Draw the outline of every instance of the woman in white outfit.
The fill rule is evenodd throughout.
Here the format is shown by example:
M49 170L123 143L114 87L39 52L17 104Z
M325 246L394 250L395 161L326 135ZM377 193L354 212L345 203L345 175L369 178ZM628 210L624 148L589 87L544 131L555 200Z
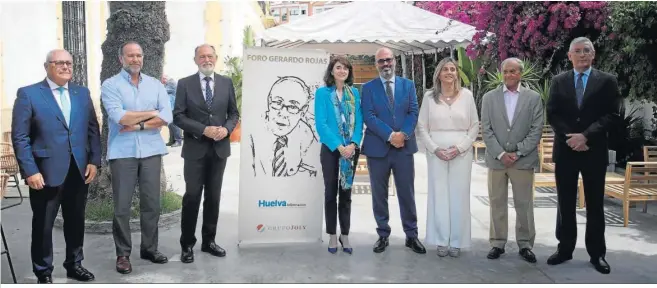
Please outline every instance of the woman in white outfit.
M477 110L472 92L462 87L456 62L450 58L444 58L437 66L433 77L434 85L433 89L425 94L420 110L416 131L416 135L421 147L425 149L428 167L428 197L426 237L426 244L437 246L437 254L442 257L448 256L459 257L460 249L469 247L471 240L470 189L472 161L472 144L478 134L479 124Z

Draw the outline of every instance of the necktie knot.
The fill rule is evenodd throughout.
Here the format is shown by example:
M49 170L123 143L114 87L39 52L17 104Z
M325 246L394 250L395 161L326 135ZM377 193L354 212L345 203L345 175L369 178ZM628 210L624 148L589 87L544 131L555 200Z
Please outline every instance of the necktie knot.
M64 91L66 89L62 86L58 87L57 89L60 93L61 95Z
M213 79L211 77L207 76L205 78L204 76L204 80L207 82L209 82Z

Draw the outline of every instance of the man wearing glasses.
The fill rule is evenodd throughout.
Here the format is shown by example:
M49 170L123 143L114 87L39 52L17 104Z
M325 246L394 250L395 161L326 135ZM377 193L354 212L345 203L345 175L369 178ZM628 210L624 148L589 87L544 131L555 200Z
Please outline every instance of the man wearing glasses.
M313 129L314 121L308 112L310 102L312 95L309 88L302 79L292 76L285 76L279 78L272 86L267 98L267 110L265 114L265 124L267 129L272 134L263 134L257 135L258 139L254 141L254 135L249 136L254 158L253 167L255 176L288 177L302 173L313 177L317 176L317 168L305 163L304 158L312 144L318 140Z
M546 112L547 118L555 133L553 158L555 163L555 173L558 197L556 236L559 242L557 251L546 261L550 265L557 265L572 259L577 239L576 200L580 172L582 178L586 204L586 231L585 242L591 263L598 272L605 274L610 273L610 267L605 259L606 249L604 232L605 228L605 218L603 204L605 176L608 163L608 133L620 120L621 97L616 79L613 75L591 68L595 53L592 42L584 36L571 41L568 55L574 69L555 76L552 80Z
M388 185L392 170L394 174L395 184L397 188L403 229L406 235L405 246L417 253L423 254L427 251L418 238L417 218L414 191L414 155L418 150L414 132L418 118L418 105L415 86L411 80L396 76L394 72L396 64L394 55L390 49L380 48L375 55L376 67L380 76L363 85L362 107L364 122L367 127L361 151L367 158L372 190L373 207L379 238L372 249L376 253L384 252L389 244L389 237L391 229L388 223L389 219L388 202Z
M174 111L174 123L184 131L182 154L184 161L184 177L186 185L182 209L180 242L182 250L181 259L182 263L192 263L194 259L193 248L197 241L195 234L202 193L204 195L201 251L223 258L227 252L215 242L222 185L227 159L231 154L230 140L229 136L239 121L239 114L232 80L214 72L217 56L214 46L204 44L195 49L194 61L198 67L198 72L178 81Z
M99 126L88 88L70 82L73 72L73 61L71 55L65 50L54 50L48 53L44 67L47 73L47 78L36 84L20 88L17 93L12 116L12 140L21 175L29 187L30 203L33 213L32 219L31 248L32 267L39 283L52 283L53 259L52 229L61 204L64 223L64 235L66 246L65 260L63 265L67 272L67 277L85 282L94 280L94 275L82 266L85 222L85 210L89 183L94 180L101 163L101 154Z

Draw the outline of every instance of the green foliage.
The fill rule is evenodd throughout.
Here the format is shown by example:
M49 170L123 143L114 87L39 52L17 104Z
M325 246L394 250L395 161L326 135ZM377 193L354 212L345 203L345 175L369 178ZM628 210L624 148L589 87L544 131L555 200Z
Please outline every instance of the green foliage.
M623 2L609 2L612 8L608 26L611 28L606 32L604 39L595 44L598 48L596 59L596 64L600 69L617 75L622 96L632 99L645 99L657 102L657 2L621 1Z
M535 91L539 91L540 82L542 77L541 72L538 65L534 62L522 60L524 68L522 73L521 80L522 84L526 87L531 89ZM503 84L503 75L501 71L497 68L495 72L487 72L488 76L487 80L485 82L485 90L490 91L498 87Z
M224 73L224 76L228 77L232 80L235 92L235 95L237 103L238 110L241 116L242 98L242 88L243 68L242 61L241 57L225 57L224 63L227 69Z
M112 199L95 199L88 202L85 211L85 219L88 221L100 222L113 220L114 210ZM182 205L182 196L178 195L172 189L161 194L160 204L161 214L166 214L181 209ZM139 202L139 198L134 198L131 204L131 219L139 219L140 215Z

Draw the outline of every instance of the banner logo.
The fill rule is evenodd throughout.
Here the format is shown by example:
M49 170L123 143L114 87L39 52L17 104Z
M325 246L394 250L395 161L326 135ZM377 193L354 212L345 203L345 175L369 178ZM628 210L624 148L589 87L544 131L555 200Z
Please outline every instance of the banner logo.
M267 231L281 232L294 231L302 231L306 230L306 225L291 225L293 224L285 225L269 225L265 226L264 224L258 224L256 227L257 231L261 233Z
M293 203L283 200L258 200L258 207L261 208L266 208L285 207L285 208L292 207L304 207L307 205L305 204L297 203Z

